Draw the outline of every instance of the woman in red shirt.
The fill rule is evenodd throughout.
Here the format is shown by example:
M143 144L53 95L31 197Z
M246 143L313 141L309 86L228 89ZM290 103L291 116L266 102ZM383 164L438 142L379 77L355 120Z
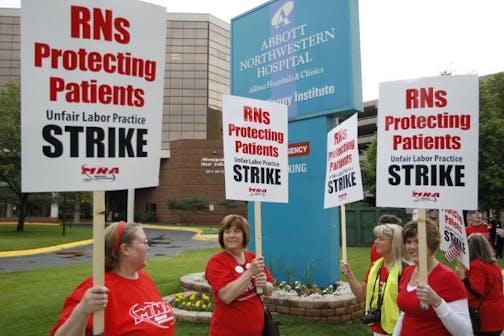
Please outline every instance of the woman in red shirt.
M479 309L481 320L480 332L476 332L475 335L496 336L500 335L504 328L504 303L503 282L500 268L495 259L492 248L484 236L477 234L473 234L468 241L470 261L470 268L464 272L464 271L457 267L456 271L465 284L469 300L469 306Z
M261 299L256 292L256 288L263 288L263 295L270 296L273 291L273 278L265 266L264 258L246 250L249 241L250 231L247 220L239 215L227 215L222 221L219 229L218 240L223 251L211 257L207 265L205 275L208 282L212 288L215 305L210 325L210 336L261 336L264 322L264 309Z
M490 232L491 232L492 225L489 223L483 220L482 215L480 210L475 210L469 211L469 222L466 228L466 234L468 238L473 234L479 233L483 235L487 240L491 244L492 244Z
M426 219L428 285L419 285L419 275L418 266L419 262L418 237L418 230L417 221L409 221L403 229L403 240L408 254L414 265L405 267L399 285L399 293L397 299L397 303L401 311L393 335L398 336L408 336L412 335L419 336L439 336L460 335L469 336L473 334L468 308L468 302L463 283L455 273L436 259L435 253L439 247L441 238L437 225L430 220ZM420 300L428 306L425 310L422 306Z
M164 301L150 277L143 269L146 265L149 248L145 233L140 224L120 222L109 225L105 231L105 287L93 286L93 280L91 276L80 284L66 300L60 316L56 324L52 329L50 335L55 336L69 335L74 336L93 336L93 323L92 314L98 311L104 310L104 335L111 336L119 335L166 336L175 336L175 320L172 307Z

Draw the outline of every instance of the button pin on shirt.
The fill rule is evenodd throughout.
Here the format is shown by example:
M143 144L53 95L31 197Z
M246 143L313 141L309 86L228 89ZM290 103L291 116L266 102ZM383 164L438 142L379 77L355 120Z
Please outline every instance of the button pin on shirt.
M238 266L235 266L235 273L236 271L239 275L240 274L244 272L244 268L240 265L236 265ZM250 263L247 263L245 266L246 270L247 269L250 267Z

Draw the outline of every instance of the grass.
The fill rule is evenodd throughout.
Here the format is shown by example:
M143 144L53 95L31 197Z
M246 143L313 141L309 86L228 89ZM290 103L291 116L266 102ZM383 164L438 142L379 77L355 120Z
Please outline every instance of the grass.
M2 336L31 336L46 335L58 317L65 298L81 281L92 273L92 266L87 264L27 271L0 273L0 286L2 293L0 297L0 328ZM163 296L179 292L180 286L179 279L183 275L204 270L209 257L220 250L216 248L187 251L176 256L154 257L150 258L147 269ZM24 233L15 233L15 226L0 225L0 246L2 250L23 249L45 246L42 242L52 245L54 244L90 238L91 230L76 225L67 231L67 237L61 237L61 226L26 225ZM369 329L359 321L341 325L310 322L290 316L275 314L275 318L282 322L281 331L283 336L320 335L332 335L351 336L370 335ZM357 278L361 279L365 276L369 263L369 248L349 247L348 252L348 260ZM177 336L208 335L208 325L179 322L177 326ZM439 260L444 261L441 251L438 255ZM499 258L499 264L503 267L503 260Z
M12 224L2 224L0 227L0 251L5 251L20 250L38 248L68 243L81 240L92 239L92 230L90 230L89 226L84 227L79 225L72 225L72 227L66 227L66 233L63 237L63 227L57 224L55 225L43 225L25 224L24 232L16 232L16 225Z
M76 224L66 227L65 237L63 234L63 227L58 224L49 225L33 224L25 224L24 232L16 232L16 224L0 224L0 252L5 251L20 250L38 248L68 243L81 240L92 239L92 231L88 225L84 226ZM218 234L218 227L191 225L169 225L171 226L200 229L202 234Z
M58 317L65 298L83 279L92 273L92 265L76 265L38 270L0 273L0 287L2 291L0 298L0 328L3 336L34 335L47 335L50 329ZM190 273L203 271L209 257L220 250L215 248L187 251L177 256L159 257L150 258L147 270L155 282L162 295L166 295L178 292L180 287L179 279L183 275ZM367 327L359 322L345 325L326 324L310 322L292 317L280 315L275 315L282 322L282 335L340 335L369 335ZM177 335L208 335L208 325L179 322L177 326ZM368 248L357 248L349 252L349 256L354 255L368 254Z
M169 225L172 226L181 227L197 229L201 230L201 234L218 234L219 229L218 225L212 226L205 226L194 224L185 224L181 225L179 224L175 224L173 225Z

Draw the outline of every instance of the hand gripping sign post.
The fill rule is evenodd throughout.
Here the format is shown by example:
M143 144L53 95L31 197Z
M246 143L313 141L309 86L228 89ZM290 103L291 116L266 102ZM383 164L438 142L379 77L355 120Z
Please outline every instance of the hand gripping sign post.
M446 76L381 83L378 114L378 128L376 202L376 206L418 208L418 227L420 284L427 285L427 249L425 231L425 208L444 209L462 208L467 209L477 208L478 176L478 133L479 125L478 78L475 74L466 76Z
M95 285L103 285L104 255L103 237L105 204L103 191L158 186L159 170L164 68L165 60L166 8L133 0L115 1L101 0L90 2L58 0L23 0L21 8L21 94L22 188L23 192L93 191L94 214L93 227L94 244L93 273ZM94 334L103 334L103 313L94 317Z
M262 201L288 203L288 169L287 106L277 103L228 95L223 97L223 132L226 199L249 201L254 201L255 229L255 236L256 256L262 256L262 249L261 206Z
M324 209L337 206L341 206L341 228L342 250L342 259L347 262L346 231L346 215L345 204L357 201L363 199L363 189L359 158L357 132L358 122L356 113L341 124L332 129L327 135L327 154L326 185L324 201Z

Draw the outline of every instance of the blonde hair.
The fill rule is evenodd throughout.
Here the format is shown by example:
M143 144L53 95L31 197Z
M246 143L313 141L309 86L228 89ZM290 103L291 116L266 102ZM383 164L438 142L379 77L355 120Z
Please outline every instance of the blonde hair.
M385 236L391 238L391 254L392 258L395 262L395 263L400 265L402 261L406 255L405 247L403 243L402 236L402 229L401 225L385 223L387 224L382 224L375 226L373 232L376 237L381 236Z

